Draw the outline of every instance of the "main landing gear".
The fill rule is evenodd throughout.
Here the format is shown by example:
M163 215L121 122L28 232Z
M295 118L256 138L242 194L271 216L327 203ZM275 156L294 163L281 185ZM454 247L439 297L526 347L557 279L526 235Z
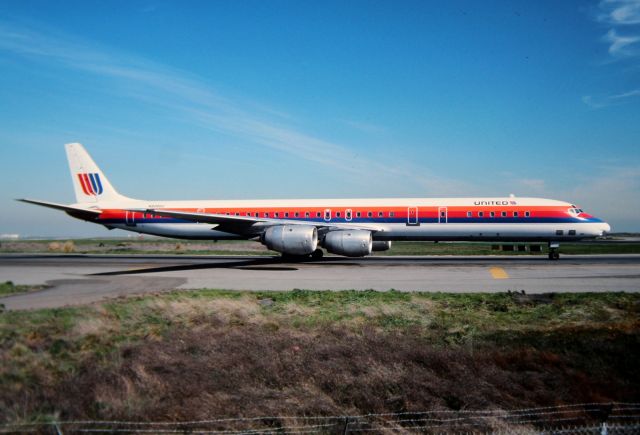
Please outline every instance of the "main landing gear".
M557 260L560 258L559 251L559 243L557 242L549 242L549 252L548 256L550 260Z

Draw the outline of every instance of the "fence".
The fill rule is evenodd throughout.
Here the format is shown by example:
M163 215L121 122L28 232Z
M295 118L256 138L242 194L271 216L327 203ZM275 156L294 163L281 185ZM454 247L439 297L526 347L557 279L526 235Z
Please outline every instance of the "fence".
M216 418L207 420L159 422L141 421L98 421L82 420L17 422L0 424L0 433L120 433L187 434L217 434L224 435L247 434L298 434L325 433L329 434L392 433L406 434L415 433L460 433L579 434L610 435L640 433L640 403L628 403L613 402L573 404L512 410L431 410L427 411L336 416L273 416Z

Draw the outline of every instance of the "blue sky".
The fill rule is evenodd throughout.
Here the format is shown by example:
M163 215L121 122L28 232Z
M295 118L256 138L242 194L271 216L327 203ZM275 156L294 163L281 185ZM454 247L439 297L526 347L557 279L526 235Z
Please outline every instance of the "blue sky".
M63 236L105 235L113 233L58 213L13 201L18 196L73 203L73 193L62 144L81 141L119 190L130 197L173 199L429 196L538 196L571 201L611 223L617 231L640 231L640 1L506 1L502 2L312 1L127 1L0 1L0 158L4 163L0 176L0 233Z

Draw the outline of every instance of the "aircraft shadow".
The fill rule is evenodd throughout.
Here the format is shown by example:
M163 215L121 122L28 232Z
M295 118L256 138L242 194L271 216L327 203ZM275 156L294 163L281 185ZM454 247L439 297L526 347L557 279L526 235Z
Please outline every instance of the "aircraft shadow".
M340 262L340 265L356 265L353 263L345 263L341 258L307 259L293 260L280 257L270 257L268 258L257 258L228 261L223 260L214 262L153 267L116 271L104 272L89 274L89 276L114 276L144 274L153 273L213 269L232 269L245 270L268 271L295 271L299 269L294 264L306 264L321 263L325 266L335 262Z

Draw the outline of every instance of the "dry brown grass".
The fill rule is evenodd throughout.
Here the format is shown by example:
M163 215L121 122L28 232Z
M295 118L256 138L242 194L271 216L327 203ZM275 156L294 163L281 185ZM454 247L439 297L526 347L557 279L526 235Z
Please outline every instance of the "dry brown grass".
M41 398L53 411L60 410L64 418L156 420L195 420L221 416L308 415L334 415L418 411L428 409L507 409L547 404L616 400L638 400L637 375L627 362L627 368L611 366L604 372L590 373L570 354L515 345L500 350L484 346L471 351L467 348L434 346L416 333L381 333L369 328L358 334L335 328L318 331L281 328L275 331L265 325L250 324L222 326L215 320L196 329L178 328L160 341L148 340L121 349L117 364L104 366L92 357L84 362L78 372ZM623 358L625 337L613 335L596 341L590 331L572 331L572 341L589 347L590 352L608 351L612 359ZM619 376L609 378L614 368Z
M324 416L471 409L512 409L565 403L640 400L640 373L636 367L640 352L640 306L634 296L617 295L592 297L568 295L566 304L518 305L506 296L440 296L428 298L421 295L362 293L283 293L228 295L201 292L158 295L95 306L94 312L78 311L74 318L67 310L51 311L51 317L26 321L14 313L6 313L0 343L0 421L19 421L45 415L68 419L155 421L203 420L214 417L303 416ZM283 420L256 421L255 427L304 424L304 420ZM475 430L506 429L502 420L488 421ZM253 423L228 423L210 429L250 428ZM566 306L570 315L558 322Z

